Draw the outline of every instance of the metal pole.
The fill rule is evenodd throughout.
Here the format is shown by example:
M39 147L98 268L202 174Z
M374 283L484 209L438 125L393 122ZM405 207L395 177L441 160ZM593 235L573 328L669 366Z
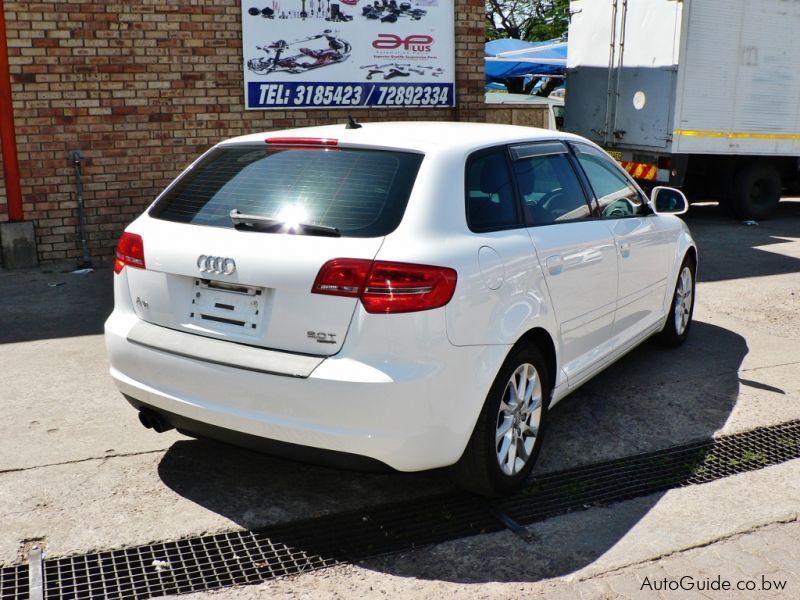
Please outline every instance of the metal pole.
M601 133L604 144L609 144L611 140L610 131L610 126L612 106L612 82L616 49L617 18L618 8L618 0L611 0L612 5L611 28L611 34L609 55L607 85L606 103L604 127Z
M89 254L86 230L85 214L83 194L83 189L81 173L81 161L83 157L80 150L74 150L70 152L70 159L73 163L76 176L77 198L79 221L79 230L82 247L82 261L79 266L80 269L92 268L91 258Z
M628 5L628 0L622 0L623 4L621 23L620 39L619 44L619 53L617 74L616 87L614 98L614 107L615 107L609 139L609 143L613 144L617 142L620 133L617 129L618 115L618 108L620 96L620 87L623 76L624 64L624 55L626 39L626 32Z
M0 138L1 138L5 184L9 221L24 221L16 141L15 136L10 73L8 57L4 1L0 0Z
M42 549L35 547L29 552L29 600L43 600L44 596L44 580L43 557Z

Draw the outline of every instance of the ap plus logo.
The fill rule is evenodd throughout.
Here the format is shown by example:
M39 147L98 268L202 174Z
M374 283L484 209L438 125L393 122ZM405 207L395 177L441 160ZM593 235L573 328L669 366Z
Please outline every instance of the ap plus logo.
M421 52L430 52L435 39L428 35L410 35L404 38L394 34L379 34L377 40L373 41L372 46L377 49L388 50L392 50L401 48L408 51Z

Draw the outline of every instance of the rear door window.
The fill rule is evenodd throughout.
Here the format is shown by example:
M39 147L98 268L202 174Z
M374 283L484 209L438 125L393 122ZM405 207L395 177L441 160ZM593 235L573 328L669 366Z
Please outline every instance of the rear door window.
M229 146L215 149L175 183L149 212L151 217L177 222L220 227L234 227L229 214L233 210L252 215L337 228L345 237L374 237L386 235L395 229L400 223L423 156L415 153L364 149L328 148L267 148L255 146Z
M473 156L468 163L466 180L467 196L467 218L470 229L475 232L492 231L518 227L522 224L518 214L517 203L507 161L505 148L496 148Z

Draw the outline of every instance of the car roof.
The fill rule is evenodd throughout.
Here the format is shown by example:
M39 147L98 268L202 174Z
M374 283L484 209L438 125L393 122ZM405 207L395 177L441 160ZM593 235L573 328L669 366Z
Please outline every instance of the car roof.
M406 122L364 122L359 129L347 129L345 124L331 125L273 131L247 135L225 140L223 144L242 144L263 143L268 138L286 137L335 139L344 146L369 147L410 150L422 152L441 150L471 150L495 145L526 141L561 139L583 140L583 138L559 131L511 125L463 122L443 122L410 121Z

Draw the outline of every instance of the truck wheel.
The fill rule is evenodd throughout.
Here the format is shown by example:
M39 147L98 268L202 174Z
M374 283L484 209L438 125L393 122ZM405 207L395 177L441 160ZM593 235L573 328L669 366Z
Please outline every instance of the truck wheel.
M761 220L769 217L775 211L780 200L781 190L781 178L779 172L771 165L764 163L754 163L744 166L738 170L734 178L734 185L732 193L733 209L739 218Z
M514 350L505 361L488 393L486 400L468 445L459 461L450 468L450 474L456 484L465 489L486 496L498 496L508 494L522 487L535 462L541 444L548 403L552 389L545 362L540 352L534 346L523 346Z

